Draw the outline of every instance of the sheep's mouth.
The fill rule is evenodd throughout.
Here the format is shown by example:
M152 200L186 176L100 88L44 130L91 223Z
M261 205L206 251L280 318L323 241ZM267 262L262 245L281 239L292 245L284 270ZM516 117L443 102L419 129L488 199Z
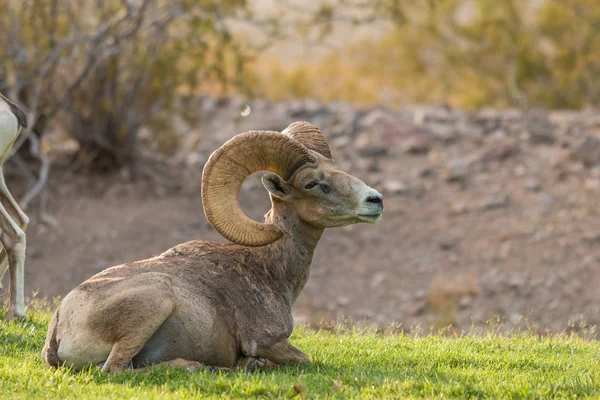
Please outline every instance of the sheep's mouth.
M358 214L359 219L363 222L372 223L376 223L380 221L382 217L382 213L377 213L375 214Z

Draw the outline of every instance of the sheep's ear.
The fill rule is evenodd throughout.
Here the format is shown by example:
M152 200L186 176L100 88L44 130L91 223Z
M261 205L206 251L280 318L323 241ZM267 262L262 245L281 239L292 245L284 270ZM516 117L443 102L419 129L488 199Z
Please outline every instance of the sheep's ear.
M266 173L261 179L263 184L268 191L274 196L284 201L291 193L291 189L289 185L280 177L274 173Z

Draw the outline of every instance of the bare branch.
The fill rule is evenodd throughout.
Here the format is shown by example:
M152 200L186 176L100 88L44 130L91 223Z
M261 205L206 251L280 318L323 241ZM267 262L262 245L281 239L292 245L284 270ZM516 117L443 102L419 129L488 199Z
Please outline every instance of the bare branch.
M41 150L39 141L35 135L30 136L30 141L32 149L32 154L36 154L38 156L41 163L41 168L39 178L35 185L25 194L21 200L20 204L23 209L26 209L29 203L42 191L46 184L48 179L50 168L50 161L47 155L43 152Z

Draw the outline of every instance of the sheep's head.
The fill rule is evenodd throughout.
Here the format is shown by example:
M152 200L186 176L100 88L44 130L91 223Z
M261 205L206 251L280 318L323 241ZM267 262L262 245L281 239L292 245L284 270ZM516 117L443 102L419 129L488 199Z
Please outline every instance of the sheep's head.
M202 194L204 209L208 220L219 233L229 240L243 245L258 246L269 244L280 238L283 234L275 225L258 223L248 218L240 208L238 197L240 188L245 178L257 171L271 171L262 177L263 183L275 201L287 202L301 220L320 228L337 227L360 222L376 223L382 218L383 204L381 194L358 179L338 169L331 155L328 145L317 127L305 122L296 122L281 133L269 131L251 131L236 136L212 154L204 170L202 185Z

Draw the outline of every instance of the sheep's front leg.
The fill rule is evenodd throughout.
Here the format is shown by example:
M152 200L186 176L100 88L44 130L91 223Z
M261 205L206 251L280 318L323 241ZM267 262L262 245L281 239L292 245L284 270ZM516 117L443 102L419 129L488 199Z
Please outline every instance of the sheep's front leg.
M5 248L8 257L9 285L9 307L7 315L7 320L24 317L25 313L24 290L24 266L26 239L25 233L11 217L9 213L0 200L0 238Z
M255 357L258 358L264 358L272 363L281 365L288 364L294 364L309 363L310 361L309 357L300 350L295 347L286 339L281 340L270 346L258 346Z
M12 196L6 186L1 165L0 166L0 229L3 233L2 238L4 249L0 249L0 281L7 269L9 272L9 308L7 316L8 320L25 317L24 286L24 269L26 238L25 232L29 223L29 219Z

